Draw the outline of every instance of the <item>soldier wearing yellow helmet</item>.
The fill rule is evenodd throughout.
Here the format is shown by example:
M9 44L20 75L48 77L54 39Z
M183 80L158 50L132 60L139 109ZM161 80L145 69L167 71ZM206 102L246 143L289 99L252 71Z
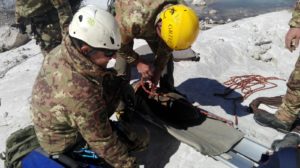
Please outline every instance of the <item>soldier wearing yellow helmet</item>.
M144 79L145 78L149 79L155 84L160 83L160 88L167 91L176 91L174 87L173 70L173 65L172 50L182 50L190 48L197 37L199 32L199 23L198 18L193 9L183 4L185 1L177 0L128 0L130 1L115 0L115 11L116 15L115 17L120 27L122 39L121 49L117 52L117 59L115 67L119 74L120 75L126 75L130 76L130 65L136 65L138 71ZM154 63L154 69L139 56L133 49L134 40L135 38L140 39L144 39L148 44L156 57ZM167 73L163 75L162 74L165 67L167 69Z

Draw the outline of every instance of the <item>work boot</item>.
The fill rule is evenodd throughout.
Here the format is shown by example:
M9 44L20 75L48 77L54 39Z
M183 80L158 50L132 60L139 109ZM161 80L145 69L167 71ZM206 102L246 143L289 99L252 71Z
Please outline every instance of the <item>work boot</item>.
M292 124L285 122L281 121L273 114L269 113L265 111L259 111L261 112L254 113L254 120L259 124L266 127L270 127L275 129L281 132L286 133L290 131Z
M291 147L297 147L300 143L300 135L297 133L292 132L287 134L286 134L283 139L277 140L274 141L271 146L274 151L278 151L282 148Z

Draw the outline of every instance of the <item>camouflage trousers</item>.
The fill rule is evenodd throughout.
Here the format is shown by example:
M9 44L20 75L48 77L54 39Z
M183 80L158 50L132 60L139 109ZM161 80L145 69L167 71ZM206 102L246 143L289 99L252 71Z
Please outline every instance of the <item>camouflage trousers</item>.
M289 124L295 123L294 122L297 118L300 111L300 55L295 65L295 68L292 72L287 83L287 91L284 97L283 96L283 101L281 105L275 115L279 120Z
M36 42L40 47L44 56L50 52L50 51L61 43L62 39L62 34L60 25L58 15L56 10L52 10L40 16L36 16L29 18L23 19L20 24L24 25L26 27L24 31L24 33L31 35L29 36L33 36L36 41Z

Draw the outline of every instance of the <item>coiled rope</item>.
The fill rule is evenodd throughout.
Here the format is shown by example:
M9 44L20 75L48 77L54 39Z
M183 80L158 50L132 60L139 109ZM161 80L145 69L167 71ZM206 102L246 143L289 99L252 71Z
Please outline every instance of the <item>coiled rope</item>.
M240 89L242 94L243 100L247 99L249 96L256 92L273 88L277 87L277 84L269 81L272 80L281 80L285 81L285 80L280 78L274 77L264 77L260 75L245 75L241 76L236 76L230 77L230 79L229 80L224 82L224 85L228 87L227 88L224 93L223 95L226 96L232 92L233 90Z
M286 80L280 78L274 77L264 77L260 75L244 75L240 76L236 76L230 77L230 79L229 80L224 82L224 85L227 86L227 87L224 93L216 93L213 95L223 97L224 99L233 100L234 108L233 113L235 117L235 125L238 125L238 120L236 108L236 102L239 101L243 102L246 99L253 94L259 91L265 90L277 87L277 84L269 81L272 80L280 80L284 81ZM239 89L240 89L243 95L236 97L228 97L233 91Z

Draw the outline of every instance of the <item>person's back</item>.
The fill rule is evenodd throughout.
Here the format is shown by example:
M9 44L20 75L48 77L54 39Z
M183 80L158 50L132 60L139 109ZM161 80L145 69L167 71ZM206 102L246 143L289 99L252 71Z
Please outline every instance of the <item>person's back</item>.
M110 164L115 167L133 167L135 164L135 158L129 155L130 148L127 144L120 140L109 119L119 101L121 87L118 84L118 89L104 85L109 78L115 75L106 69L106 67L109 61L115 54L120 45L120 36L118 27L112 15L103 10L93 6L87 6L80 9L74 16L68 30L69 35L64 38L62 44L51 51L45 58L39 74L33 88L31 108L35 130L41 147L50 155L54 155L64 153L70 150L79 141L83 138L91 149L104 159ZM95 37L96 32L101 32ZM106 93L116 93L111 95ZM139 141L134 138L135 142Z
M199 31L199 21L197 15L194 10L184 4L184 0L159 0L155 1L147 0L124 1L120 0L115 0L115 11L116 15L115 17L119 25L122 37L122 46L118 52L115 67L118 72L118 75L125 75L130 78L129 64L136 66L138 71L144 79L150 79L155 86L159 81L161 89L168 91L176 91L174 87L172 50L183 50L191 47L197 36ZM134 38L146 40L155 57L154 66L152 67L137 53L133 50ZM166 73L162 73L165 69Z
M115 5L116 15L115 17L120 26L120 29L122 37L122 43L126 44L130 42L135 38L140 38L146 40L157 40L158 37L156 32L155 25L155 21L157 16L162 10L165 5L170 4L177 4L181 0L172 0L174 1L166 0L155 0L157 1L149 0L126 1L116 0Z
M85 103L91 103L92 99L97 100L99 110L105 107L103 101L100 97L102 90L99 83L94 83L89 80L89 76L93 78L99 76L100 78L103 71L86 59L82 58L79 53L76 53L76 50L71 47L69 47L71 42L69 38L66 38L62 44L54 49L46 56L39 74L36 80L32 95L32 107L33 121L42 147L49 153L54 154L67 150L66 148L75 144L78 136L78 125L75 124L80 116L84 116L89 114L88 111L93 109L86 109ZM83 125L86 123L80 123Z

